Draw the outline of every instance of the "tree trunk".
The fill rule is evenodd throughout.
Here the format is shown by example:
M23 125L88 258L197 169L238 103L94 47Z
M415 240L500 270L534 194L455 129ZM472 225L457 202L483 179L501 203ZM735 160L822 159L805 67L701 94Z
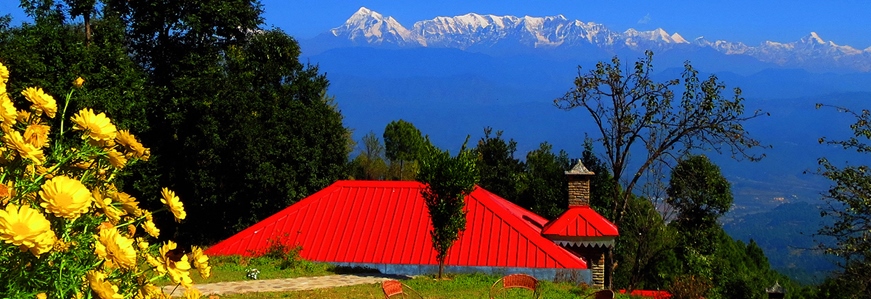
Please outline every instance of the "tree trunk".
M438 279L441 280L443 275L444 263L444 259L439 259L439 264Z
M90 15L90 10L83 15L84 21L85 32L86 42L86 46L90 46L91 36Z

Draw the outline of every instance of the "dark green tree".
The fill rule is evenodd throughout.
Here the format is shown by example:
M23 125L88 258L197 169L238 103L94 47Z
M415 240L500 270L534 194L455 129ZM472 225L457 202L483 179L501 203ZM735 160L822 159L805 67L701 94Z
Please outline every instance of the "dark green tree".
M826 158L821 158L817 161L820 166L819 173L831 181L832 185L822 196L826 204L821 213L825 217L831 218L833 223L825 225L817 232L821 235L833 237L837 242L826 244L821 242L820 247L829 254L839 257L838 264L841 269L834 277L837 281L831 284L850 286L848 296L843 298L871 298L871 226L871 166L864 164L844 164L830 161ZM841 107L834 107L840 112L846 113L857 121L849 126L853 133L850 138L843 140L834 140L820 137L820 143L833 145L864 154L871 153L871 111L864 109L859 111ZM822 108L823 104L817 104L817 108Z
M179 194L186 195L191 210L189 224L181 227L183 235L200 242L219 240L256 222L342 178L347 177L348 148L347 143L348 130L342 125L342 117L333 99L325 94L328 81L313 67L306 66L298 62L299 47L293 39L279 30L254 32L246 41L221 52L219 63L209 66L215 70L194 74L179 80L174 86L192 91L180 102L186 111L173 131L182 142L163 142L161 149L178 148L178 152L165 154L174 164L164 166L165 171L173 175ZM217 90L193 92L204 88Z
M362 138L360 151L352 162L352 174L355 179L376 180L382 180L386 179L387 173L387 166L384 159L384 146L380 141L374 132L370 132Z
M704 256L713 253L715 244L712 237L712 230L721 228L716 220L730 210L733 200L730 183L722 175L718 166L713 163L704 155L691 155L681 160L672 171L667 192L668 196L666 202L677 211L676 219L672 223L682 234L681 249L692 249Z
M483 188L513 202L518 203L519 199L519 191L523 177L524 163L513 156L516 151L517 142L513 140L506 141L502 137L502 131L498 131L492 136L492 128L488 127L484 129L484 136L478 142L478 146L474 149L477 159L477 168L479 172L480 181L479 185Z
M561 151L557 154L553 154L552 147L549 143L545 142L540 144L539 148L528 153L526 157L526 167L523 186L520 195L520 205L548 219L555 219L568 208L568 183L565 172L571 168L570 160L566 151Z
M624 217L631 212L629 202L641 178L672 158L697 149L727 151L738 157L756 160L762 157L751 154L749 150L760 145L743 127L743 123L762 114L759 110L746 115L740 90L736 87L730 99L723 95L725 85L714 76L702 81L698 77L697 72L687 61L681 78L662 82L654 81L651 77L653 52L647 51L645 57L638 60L626 75L618 57L613 58L611 62L600 62L587 74L579 74L574 81L574 87L562 97L553 101L557 107L566 110L581 108L589 114L601 135L598 141L604 146L606 161L613 175L611 219L617 226L621 226ZM630 149L643 148L646 152L632 157L641 157L641 161L630 161ZM682 81L684 90L677 101L671 88ZM613 272L613 264L606 268L606 272Z
M383 135L385 146L385 154L391 163L398 162L399 166L399 170L396 178L400 180L413 180L415 175L406 175L404 172L404 164L408 161L417 161L424 144L424 138L419 130L411 123L401 119L397 121L393 121L386 126Z
M262 10L258 1L152 1L26 0L21 4L36 22L15 28L0 25L0 55L16 72L12 93L29 86L42 86L57 98L70 87L70 82L79 75L87 80L69 109L84 105L104 111L122 128L139 133L144 144L152 148L152 161L126 180L141 194L152 194L162 186L176 190L190 212L188 219L179 226L171 221L160 222L164 235L181 234L188 243L208 243L217 241L251 224L347 175L349 131L342 126L342 118L333 99L325 94L329 81L315 68L298 62L300 51L296 41L278 30L260 30ZM67 17L91 14L89 46L86 26Z
M620 265L614 273L614 283L630 290L639 289L663 289L669 285L675 267L680 267L674 252L678 233L675 229L668 226L660 213L648 199L633 197L629 203L633 213L627 216L623 224L619 227L621 236L617 238L615 257Z
M443 151L431 145L426 146L421 157L421 167L418 178L425 186L421 193L426 202L433 228L431 235L439 266L438 279L442 278L445 260L449 249L458 238L460 231L464 230L466 224L465 197L472 192L478 180L474 152L467 150L465 143L456 156L452 157L448 151Z

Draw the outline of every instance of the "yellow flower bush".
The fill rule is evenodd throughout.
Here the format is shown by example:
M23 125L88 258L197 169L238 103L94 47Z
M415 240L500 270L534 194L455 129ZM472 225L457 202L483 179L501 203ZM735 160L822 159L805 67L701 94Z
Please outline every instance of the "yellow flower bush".
M115 186L116 180L122 170L131 165L148 160L150 152L131 132L117 128L106 114L83 108L70 117L66 110L75 92L85 82L81 77L71 82L75 88L67 95L60 111L54 98L40 87L30 87L14 93L8 89L9 69L0 63L0 281L0 296L19 298L168 298L155 283L161 278L186 287L185 298L199 298L203 295L192 286L191 272L196 270L203 278L210 275L209 259L201 248L193 247L189 255L181 252L175 242L150 243L148 238L157 238L160 232L153 219L161 213L178 221L185 219L186 213L179 197L167 187L160 190L160 195L148 199L163 202L163 208L151 211L140 206L140 201ZM64 122L72 122L72 126L64 127Z

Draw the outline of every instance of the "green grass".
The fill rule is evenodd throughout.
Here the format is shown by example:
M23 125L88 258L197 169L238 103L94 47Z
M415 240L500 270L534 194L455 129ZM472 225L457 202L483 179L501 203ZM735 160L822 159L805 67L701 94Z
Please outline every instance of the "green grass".
M268 279L319 276L339 274L373 272L366 269L338 268L330 264L296 260L287 260L271 257L212 256L209 261L212 267L212 276L207 279L202 279L193 270L191 275L196 284L247 280L247 270L253 268L260 270L259 280ZM425 298L444 298L449 299L472 298L488 298L490 286L501 276L480 274L449 274L447 279L437 280L432 276L421 276L401 281L418 292ZM228 299L257 298L332 298L339 299L362 298L384 298L380 284L359 285L303 291L285 292L271 292L224 295L219 297ZM567 283L557 283L541 281L542 298L582 298L590 294L592 290ZM502 298L530 298L531 292L527 290L511 289L504 293ZM630 298L618 294L617 298Z
M213 256L209 261L212 268L211 275L208 279L203 279L197 274L191 274L195 284L202 283L209 283L229 281L239 281L248 279L246 276L249 269L256 269L260 271L258 279L262 280L267 279L304 277L329 275L336 274L336 268L329 264L312 262L301 260L287 264L283 261L279 259L267 257L258 257L250 258L238 256Z
M423 276L403 281L403 283L415 290L425 298L461 299L466 298L488 298L490 287L500 276L477 274L456 274L445 280L436 280L431 276ZM384 298L379 284L360 285L304 291L284 292L270 292L237 294L220 296L224 299L255 299L294 298L340 299L359 298ZM552 283L544 280L541 285L542 291L542 298L582 298L590 294L592 290L571 285L567 283ZM498 298L530 298L532 293L528 290L518 289L512 289L499 294L503 296ZM631 298L619 294L616 298Z

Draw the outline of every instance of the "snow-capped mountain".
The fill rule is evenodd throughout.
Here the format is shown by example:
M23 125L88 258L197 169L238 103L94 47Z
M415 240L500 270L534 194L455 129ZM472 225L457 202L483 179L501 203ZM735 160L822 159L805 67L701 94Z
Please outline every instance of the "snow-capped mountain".
M749 46L743 43L719 40L711 41L701 37L689 41L677 33L669 33L661 28L649 31L641 31L631 28L622 32L612 30L601 24L568 19L561 15L544 17L483 15L472 13L451 17L440 17L416 22L408 29L391 17L386 17L363 6L341 26L333 29L328 33L328 37L359 45L387 47L419 47L452 48L482 52L501 46L516 47L528 49L553 49L585 47L593 47L610 52L621 50L642 51L649 49L659 52L675 49L701 49L708 48L725 55L746 55L762 62L783 66L822 70L840 69L866 72L871 71L871 47L861 50L827 41L814 32L798 41L786 43L767 41L757 46Z

